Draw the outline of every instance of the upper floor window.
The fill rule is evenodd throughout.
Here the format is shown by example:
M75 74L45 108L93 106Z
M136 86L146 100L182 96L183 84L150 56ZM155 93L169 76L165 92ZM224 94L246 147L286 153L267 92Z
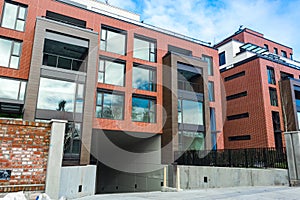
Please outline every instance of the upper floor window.
M199 125L204 125L204 121L203 104L202 102L189 100L183 99L178 99L178 123L188 124Z
M274 54L277 54L278 56L278 49L274 47Z
M270 67L267 67L268 79L268 83L271 84L275 85L276 84L275 77L274 68Z
M124 119L124 94L115 93L106 91L100 91L97 93L96 112L96 117L98 118L102 118L111 119L120 120Z
M20 31L24 31L27 12L27 7L26 7L22 5L16 4L9 2L5 2L4 5L2 20L1 25L3 27Z
M123 62L106 60L104 59L100 59L99 66L98 78L98 82L108 84L116 85L120 86L124 86L125 78L125 63Z
M104 26L102 26L101 31L101 39L100 48L101 50L110 52L118 54L125 55L126 53L126 32L121 30L116 29Z
M209 76L213 76L213 61L212 57L207 56L203 55L202 57L204 61L208 63L208 74Z
M291 74L284 72L280 72L281 80L286 80L287 79L294 78L293 74Z
M23 101L25 97L25 93L27 82L21 80L17 80L4 78L0 78L0 98L2 99L6 99Z
M133 97L132 100L132 121L138 122L155 123L156 121L156 100L142 97Z
M268 50L269 50L269 48L267 44L264 44L264 48Z
M134 39L134 44L133 57L152 62L156 62L156 41L155 41L152 39L145 38L141 36L135 36Z
M19 67L19 64L21 52L21 48L22 44L21 42L11 40L2 38L0 38L0 66L5 67L16 69L20 68Z
M272 106L278 106L278 103L277 92L275 88L269 88L270 97L270 101Z
M294 54L290 53L290 59L293 60L293 55Z
M283 58L284 57L287 58L287 54L285 50L284 52L282 49L281 53Z
M144 67L139 65L135 65L134 67L133 65L133 72L132 83L132 87L137 89L144 90L152 91L156 91L156 70L149 67Z
M214 86L214 82L210 81L208 83L208 90L209 100L210 102L214 102L215 101Z
M219 65L221 66L225 64L226 64L225 51L219 54Z

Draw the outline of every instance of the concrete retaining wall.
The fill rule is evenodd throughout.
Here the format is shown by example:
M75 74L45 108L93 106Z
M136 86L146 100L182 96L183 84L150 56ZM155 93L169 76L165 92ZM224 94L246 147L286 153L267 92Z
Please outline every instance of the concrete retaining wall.
M61 169L61 173L60 190L59 195L60 197L64 196L68 199L80 198L81 197L93 195L95 194L96 178L96 166L93 166L90 165L86 166L63 167Z
M246 186L289 186L288 171L284 169L260 169L238 168L230 168L210 167L188 166L177 166L180 171L180 189L188 189L211 188L231 187Z

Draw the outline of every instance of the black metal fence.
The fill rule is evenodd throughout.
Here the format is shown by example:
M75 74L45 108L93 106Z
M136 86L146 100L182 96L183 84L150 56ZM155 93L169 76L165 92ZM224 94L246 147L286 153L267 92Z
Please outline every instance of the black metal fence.
M175 152L175 162L179 165L207 166L226 167L254 168L280 168L287 169L287 164L286 149L266 148L257 148L253 149L240 149L228 150L206 151L195 151Z

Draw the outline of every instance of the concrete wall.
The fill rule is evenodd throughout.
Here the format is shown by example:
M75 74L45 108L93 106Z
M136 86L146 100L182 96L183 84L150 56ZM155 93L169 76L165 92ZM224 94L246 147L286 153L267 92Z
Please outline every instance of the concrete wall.
M209 167L187 166L178 166L180 173L180 189L188 189L211 188L217 188L247 186L283 186L281 185L289 186L288 171L284 169L263 169L231 168ZM207 178L207 182L205 182L205 177Z
M69 199L80 198L80 197L93 195L95 194L96 178L96 166L89 165L87 166L61 167L61 175L60 186L59 197L63 196Z

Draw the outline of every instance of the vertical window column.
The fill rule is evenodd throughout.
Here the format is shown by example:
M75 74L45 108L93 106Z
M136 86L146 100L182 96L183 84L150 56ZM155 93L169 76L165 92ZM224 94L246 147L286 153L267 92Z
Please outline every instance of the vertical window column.
M10 2L5 2L4 4L3 15L1 23L1 26L5 28L13 29L19 31L24 31L27 12L27 7L22 5L17 4Z

